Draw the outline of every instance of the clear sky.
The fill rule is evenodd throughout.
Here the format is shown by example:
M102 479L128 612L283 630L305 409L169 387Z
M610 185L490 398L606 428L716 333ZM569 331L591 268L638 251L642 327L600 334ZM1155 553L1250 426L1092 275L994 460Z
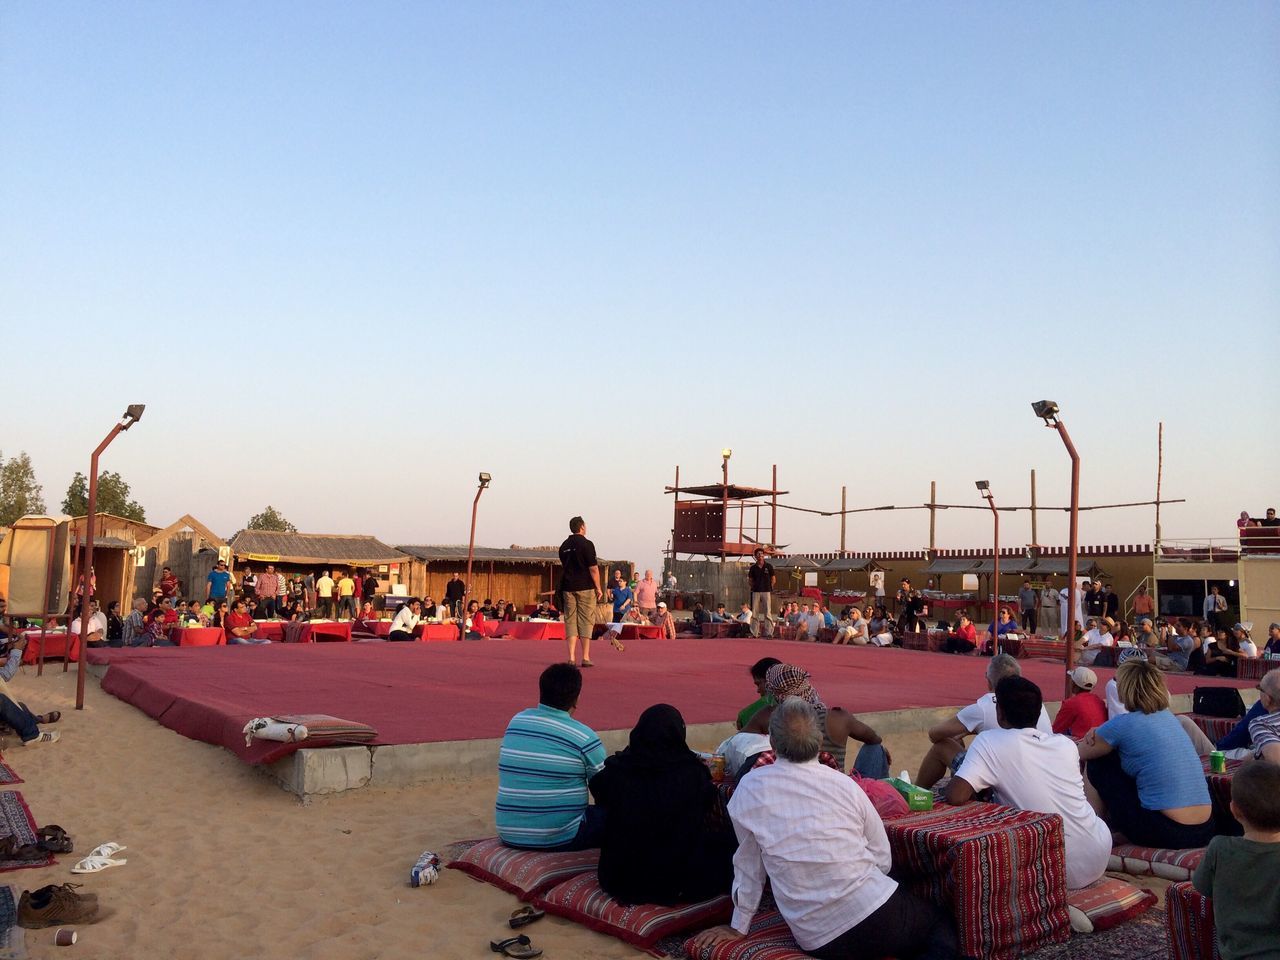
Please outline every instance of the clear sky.
M764 486L774 462L793 504L834 508L846 483L851 506L924 502L933 478L944 501L978 503L972 480L989 479L1001 502L1026 503L1029 468L1038 468L1042 504L1065 503L1068 462L1057 438L1032 417L1030 400L1056 398L1084 459L1084 502L1144 500L1154 495L1156 423L1165 420L1166 466L1166 537L1231 536L1234 516L1279 502L1280 199L1280 7L1272 3L687 4L30 2L0 8L0 319L5 345L0 451L31 453L51 508L127 402L148 403L144 422L114 443L102 466L122 472L157 524L190 512L228 536L269 502L306 531L375 534L391 542L465 542L475 473L491 471L476 538L485 545L558 543L572 513L586 514L601 555L655 564L671 523L664 483L716 481L721 447L733 447L732 478ZM924 547L928 520L919 512L852 518L851 549ZM1085 543L1150 540L1153 514L1148 509L1084 515ZM779 540L799 550L834 550L839 522L783 513ZM988 543L989 517L955 510L939 517L940 546ZM1004 522L1006 544L1030 540L1025 514ZM1066 522L1045 517L1041 542L1062 542Z

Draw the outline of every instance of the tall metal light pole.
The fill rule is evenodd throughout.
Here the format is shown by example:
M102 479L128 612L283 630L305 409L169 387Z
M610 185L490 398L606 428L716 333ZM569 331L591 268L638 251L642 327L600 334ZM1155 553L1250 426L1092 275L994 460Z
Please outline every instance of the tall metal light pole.
M721 562L725 563L729 520L728 514L729 488L728 472L729 462L732 455L732 450L726 447L721 451L722 459L723 482L722 489L722 541Z
M480 472L478 479L478 488L473 502L467 560L466 575L464 586L464 596L462 600L462 610L460 620L460 630L464 640L466 632L466 610L470 594L474 550L475 532L479 500L483 492L489 485L492 479L490 473Z
M1068 591L1066 637L1066 668L1069 675L1075 661L1074 630L1075 597L1078 589L1077 579L1080 458L1064 425L1058 418L1059 406L1055 401L1043 400L1031 404L1036 415L1044 420L1046 426L1057 429L1071 460L1071 479L1068 572ZM1064 682L1065 696L1072 695L1069 677Z
M1000 651L998 611L1000 602L999 595L1000 559L999 516L988 481L976 481L976 487L987 501L992 511L994 524L993 582L992 593L993 655L998 655Z
M94 561L93 554L94 546L99 457L119 433L127 430L141 419L145 408L145 404L130 404L121 419L92 453L89 480L86 525L86 541L84 565L82 572L84 588L82 592L80 616L80 652L77 662L77 683L76 710L82 710L84 706L85 680L84 662L90 616L90 597L92 592Z

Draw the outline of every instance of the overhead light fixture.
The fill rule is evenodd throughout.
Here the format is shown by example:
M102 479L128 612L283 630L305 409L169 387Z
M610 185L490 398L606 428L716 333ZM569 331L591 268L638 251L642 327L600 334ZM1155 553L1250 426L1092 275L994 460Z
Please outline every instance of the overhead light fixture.
M128 430L132 425L140 420L145 409L145 404L131 404L127 408L122 418L120 423L122 430Z
M721 452L723 459L727 460L731 458L732 454L732 449L725 447Z
M990 487L989 481L984 480L980 480L975 482L976 488L981 491L988 491Z
M1042 400L1032 403L1033 410L1037 417L1041 418L1049 425L1053 425L1056 421L1059 410L1059 405L1054 401L1046 400Z
M490 474L482 471L479 475L479 483L481 487L487 487L490 483L492 478Z

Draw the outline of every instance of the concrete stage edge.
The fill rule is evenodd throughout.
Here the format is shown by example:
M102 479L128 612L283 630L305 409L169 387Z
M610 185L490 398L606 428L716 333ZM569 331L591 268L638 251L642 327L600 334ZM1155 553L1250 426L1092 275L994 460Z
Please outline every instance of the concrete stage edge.
M116 661L126 671L149 672L152 686L184 683L183 697L204 701L241 725L244 717L294 712L325 712L373 724L383 733L379 744L303 749L259 769L301 798L368 787L395 787L494 775L502 730L513 713L536 702L537 674L564 653L559 642L490 640L467 643L396 644L372 643L92 652L86 666L101 679ZM977 697L984 690L987 659L892 649L849 648L771 640L690 640L630 642L624 655L600 645L592 650L597 667L587 672L578 718L599 732L610 752L625 747L631 725L646 705L671 702L686 716L690 746L708 751L735 731L731 718L755 696L746 667L764 655L803 666L828 704L850 708L884 736L922 731ZM1239 686L1247 704L1257 697L1253 683L1174 675L1168 678L1175 711L1189 712L1193 687L1209 684ZM1039 684L1055 710L1065 674L1060 661L1022 660L1023 674ZM376 701L344 700L352 687L378 688ZM297 676L291 710L280 700L279 683ZM313 685L294 672L320 668ZM1101 685L1114 671L1098 669ZM312 708L300 710L299 695Z

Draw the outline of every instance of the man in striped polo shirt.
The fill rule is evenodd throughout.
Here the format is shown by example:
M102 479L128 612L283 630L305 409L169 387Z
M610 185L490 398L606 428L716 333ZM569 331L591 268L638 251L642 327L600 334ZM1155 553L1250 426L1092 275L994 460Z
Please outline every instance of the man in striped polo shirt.
M599 846L604 813L589 803L588 781L604 767L605 749L593 730L572 718L582 687L582 672L573 664L557 663L546 668L539 678L539 705L514 715L504 735L499 754L499 782L495 811L498 834L507 846L545 850L581 850Z

